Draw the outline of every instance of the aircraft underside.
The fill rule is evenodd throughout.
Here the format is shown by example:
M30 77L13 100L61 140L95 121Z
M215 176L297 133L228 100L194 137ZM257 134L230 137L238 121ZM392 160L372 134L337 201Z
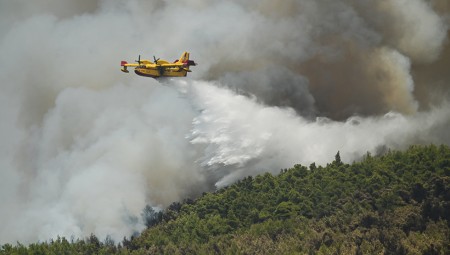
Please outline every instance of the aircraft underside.
M135 71L136 74L142 76L154 78L163 77L161 76L168 77L185 77L187 73L187 71L183 70L175 70L167 69L161 70L145 68L136 68Z

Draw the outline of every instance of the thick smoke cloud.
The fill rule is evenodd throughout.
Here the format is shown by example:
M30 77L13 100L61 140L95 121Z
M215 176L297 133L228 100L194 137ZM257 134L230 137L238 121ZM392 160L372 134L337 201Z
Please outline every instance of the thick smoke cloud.
M199 0L177 1L0 1L0 87L0 202L0 243L43 241L58 235L80 237L94 233L103 238L109 235L118 240L144 228L140 215L146 204L161 209L173 202L233 183L240 178L268 171L275 173L294 164L327 163L339 150L343 161L358 160L366 151L377 153L386 148L402 149L411 144L450 143L449 71L450 47L448 40L450 8L446 0L395 0L377 1L336 0L238 1L207 1ZM121 59L130 61L140 54L145 57L177 58L185 49L198 64L188 78L158 81L121 73L118 64Z

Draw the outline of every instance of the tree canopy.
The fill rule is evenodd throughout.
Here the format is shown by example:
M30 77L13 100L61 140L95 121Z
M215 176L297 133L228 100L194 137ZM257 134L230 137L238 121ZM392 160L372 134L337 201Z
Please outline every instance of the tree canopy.
M101 242L93 235L86 239L68 242L65 238L25 246L19 243L15 245L6 244L0 247L0 254L145 254L149 253L186 254L290 254L294 253L305 254L450 254L450 149L446 146L425 146L412 146L406 151L388 151L383 155L375 157L368 153L361 161L350 164L343 163L338 151L333 162L323 167L313 163L308 167L298 164L288 169L282 169L277 176L267 173L253 177L249 176L228 187L209 193L205 193L194 201L189 199L182 202L176 202L161 212L156 212L147 206L143 212L148 228L135 238L125 238L116 245L112 240Z

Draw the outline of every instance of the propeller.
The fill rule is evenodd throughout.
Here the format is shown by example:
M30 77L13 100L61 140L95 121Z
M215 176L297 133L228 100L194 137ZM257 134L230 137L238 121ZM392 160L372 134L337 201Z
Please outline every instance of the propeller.
M154 57L153 55L154 61L154 63L157 64L157 61L161 58L156 59L155 55Z
M136 62L140 65L141 65L140 56L139 54L138 58L139 59L134 61Z

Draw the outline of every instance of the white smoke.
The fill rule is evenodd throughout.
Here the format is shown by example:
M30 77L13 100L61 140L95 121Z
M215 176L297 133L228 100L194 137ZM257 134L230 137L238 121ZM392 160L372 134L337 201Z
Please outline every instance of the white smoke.
M358 117L353 117L344 122L339 122L324 118L317 118L313 122L297 115L291 108L268 107L257 103L255 99L245 97L223 88L219 88L206 82L192 82L192 93L195 97L193 101L204 110L194 120L191 140L192 144L203 144L205 147L201 164L207 167L234 166L233 172L222 174L216 185L220 187L228 185L243 177L267 171L277 174L281 169L290 167L297 163L308 165L314 162L322 165L331 161L338 150L342 158L347 161L358 160L366 151L376 154L383 148L403 149L410 144L433 143L450 143L450 137L445 130L450 123L450 109L447 105L425 113L419 113L413 116L404 116L394 112L390 112L382 116L362 118Z
M416 0L410 5L403 1L392 0L377 4L367 1L284 1L275 5L272 1L126 1L36 1L0 1L0 87L0 202L0 243L44 241L57 235L83 237L93 233L103 238L109 235L118 240L144 228L140 214L145 205L162 208L175 201L195 196L214 187L223 187L243 177L269 171L273 173L297 163L328 163L339 150L343 161L357 160L368 151L375 153L384 148L401 149L416 143L450 143L447 127L450 123L450 108L448 104L448 75L439 73L440 81L434 80L434 70L419 73L418 67L443 67L449 47L446 43L448 24L447 13L428 2ZM200 64L189 77L161 82L120 72L119 60L131 61L140 54L145 58L158 57L175 60L183 50L190 51L193 59ZM438 87L444 100L438 102L420 101L434 93ZM425 19L424 23L409 19L410 11ZM420 74L422 86L415 85L415 78ZM422 104L427 104L430 110L420 111Z

